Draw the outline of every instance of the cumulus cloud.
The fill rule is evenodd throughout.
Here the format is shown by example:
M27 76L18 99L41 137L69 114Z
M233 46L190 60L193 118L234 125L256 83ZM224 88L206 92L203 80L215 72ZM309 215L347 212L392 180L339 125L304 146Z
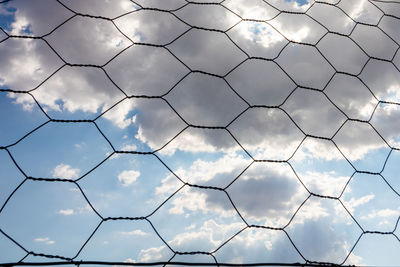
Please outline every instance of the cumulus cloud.
M58 164L54 169L52 175L54 178L71 179L75 179L79 177L80 169L76 168L74 168L71 166L67 164Z
M290 119L285 112L279 109L274 109L254 108L248 110L244 113L229 126L229 129L238 141L254 158L264 160L285 160L289 158L300 144L304 136L300 130Z
M175 87L166 97L167 100L183 118L188 123L193 125L214 126L225 126L243 111L247 108L246 103L237 96L222 79L195 73L188 76Z
M2 62L7 62L7 68L3 63L0 68L1 72L0 77L0 86L4 88L9 88L15 90L27 91L35 88L47 78L62 65L61 61L42 40L20 39L13 39L11 38L0 44L0 58ZM15 97L24 97L24 95L15 95Z
M349 16L357 22L365 23L374 25L378 23L380 19L383 15L383 12L377 7L375 5L368 1L364 0L356 0L355 2L349 3L341 2L338 6L344 10Z
M264 163L253 163L236 181L227 188L228 193L237 209L249 223L279 227L284 226L307 196L307 191L301 184L290 167L284 164ZM218 214L227 217L235 216L235 210L224 193L213 190L199 190L186 187L178 193L171 202L172 206L168 211L172 214L179 214L183 215L187 212L197 212ZM179 169L174 173L194 184L212 185L223 187L235 178L245 167L240 156L229 157L225 156L214 162L196 161L188 170ZM162 185L156 188L156 194L167 196L172 194L180 183L174 175L170 175L162 181ZM324 184L320 181L316 186L324 188Z
M369 124L358 122L348 121L341 129L337 135L333 139L346 157L352 161L356 161L364 158L368 154L381 148L387 147L384 141L375 131Z
M139 260L142 262L147 262L158 261L162 259L167 255L169 254L169 250L164 244L163 246L150 248L148 249L141 250L139 254Z
M38 5L32 6L30 2L25 0L22 0L11 3L7 3L0 8L15 9L13 21L10 26L11 26L10 34L19 35L32 35L41 36L50 32L57 26L72 16L74 14L56 2L49 0L39 0Z
M354 77L341 74L335 74L335 75L325 90L325 92L329 99L335 103L338 108L348 117L352 119L367 120L370 118L373 112L378 101L361 80Z
M315 3L307 12L308 16L309 15L324 26L330 31L343 34L345 35L350 34L356 23L342 11L334 6L321 3Z
M221 6L217 5L205 5L201 6L194 4L190 4L183 9L178 10L175 14L190 25L205 28L212 29L216 29L224 31L228 29L240 21L240 18Z
M399 126L400 120L400 110L399 105L381 104L376 110L372 119L371 122L377 130L389 145L396 148L400 148L400 130Z
M50 35L46 36L46 39L65 61L74 64L87 64L102 65L107 63L112 58L129 45L131 44L129 40L117 30L111 22L106 20L101 20L85 17L78 17L73 18L64 24ZM97 49L92 49L93 45L97 47Z
M118 181L125 187L129 186L135 182L139 177L140 176L140 172L139 171L131 170L123 170L118 176Z
M63 0L62 2L71 9L76 12L84 14L89 14L95 16L102 16L110 18L114 18L121 15L138 9L139 7L131 1L127 0L117 0L112 3L107 0L91 0L83 2L78 0L69 0L67 1Z
M139 10L116 19L115 23L127 37L134 42L149 43L163 45L170 43L176 38L189 29L189 27L172 15L166 12L159 12L151 10Z
M174 85L187 73L187 69L165 49L140 46L133 46L106 65L105 69L115 83L127 94L142 95L160 95L172 89L166 98L178 112L188 123L210 125L225 124L231 120L245 107L229 88L216 90L206 89L216 87L225 87L223 80L204 76L203 80L210 80L209 85L205 85L203 90L195 89L201 87L198 82L191 82L194 78L202 75L190 75L174 89ZM261 63L250 68L252 61L247 62L229 75L227 80L233 88L237 92L252 104L280 105L292 90L289 78L302 85L308 85L322 89L332 73L328 63L312 48L289 45L278 58L277 62L290 77L283 74L278 67L265 62L266 72L279 74L267 78L272 81L265 91L261 83L256 84L258 76L251 79L253 83L247 81ZM123 93L113 84L101 70L84 68L64 67L32 93L38 101L48 110L55 110L61 119L64 113L81 111L97 114L104 111L124 97ZM285 36L304 42L316 40L322 34L321 25L302 15L281 14L269 23L243 21L231 29L226 33L249 55L271 58L277 56L287 42L274 28L278 30ZM168 105L155 101L123 101L102 116L122 129L134 124L138 129L138 139L157 150L182 129L185 125ZM6 57L3 61L15 64L14 69L26 69L27 73L21 79L16 77L12 68L4 69L3 85L13 89L28 90L37 86L63 64L45 43L38 41L9 39L0 48L8 50L0 54ZM214 46L201 45L196 53L185 54L185 50L194 46L185 44L190 41L197 45L197 34L205 41L226 39L217 35L197 30L192 30L171 44L170 50L189 67L218 73L221 65L227 70L234 67L233 60L238 59L237 49L219 48L219 42ZM368 97L368 90L353 90L351 101L341 98L343 85L330 86L338 79L334 79L328 86L327 93L334 103L350 116L366 118L372 111L374 102L373 98L365 102ZM112 51L121 51L121 47L111 45L114 36L122 36L105 21L100 21L99 30L104 24L107 29L103 34L89 37L98 47ZM304 121L314 130L321 120L331 121L338 113L332 109L326 109L326 117L318 112L313 114L322 118ZM132 16L121 16L120 25L124 18L132 24L141 22L155 12L132 12ZM297 50L295 58L303 56L302 65L292 70L296 64L287 65L284 57ZM28 108L34 104L32 98L19 94L9 94L18 103ZM220 112L218 108L235 107L224 97L222 102L215 97L231 94L237 103L237 108L229 112ZM290 36L291 27L301 27L310 30L305 39ZM80 18L69 22L57 32L86 30L78 26ZM257 2L244 8L241 4L228 2L223 4L240 15ZM151 29L140 28L145 32L141 36L147 40L156 40L158 28ZM72 9L86 13L95 12L85 5L72 2L68 4ZM318 17L318 9L328 9L333 7L317 3L307 12L312 16ZM368 84L372 71L371 60L363 72L363 78ZM305 10L309 7L305 5L299 6L296 2L286 2L284 7ZM88 63L100 53L107 54L102 49L86 53ZM165 13L166 26L183 24ZM216 57L211 54L208 59L203 55L219 51L222 58L214 65L209 64ZM269 4L258 3L267 10L275 10L272 6L285 8L276 2ZM298 95L287 102L287 109L293 108L292 102L299 103ZM28 19L33 24L41 18L32 13ZM188 93L185 101L181 98L182 92L181 86L192 89L183 91ZM314 104L321 103L317 110L330 104L326 101L313 101ZM387 86L388 94L395 94L395 85ZM208 99L214 99L219 103L226 103L227 106L216 105ZM253 18L263 10L259 8L258 12L249 11ZM324 132L308 131L306 126L307 133L324 135ZM133 10L122 2L118 7L126 6L122 10ZM299 112L305 111L309 105L299 106ZM136 117L131 116L132 110L143 111L138 113ZM49 42L56 42L53 34L48 37ZM191 101L194 105L185 108L186 101ZM263 36L274 39L267 41L260 41ZM83 47L73 51L81 53L87 48ZM214 141L207 139L203 147L211 147L206 144ZM258 147L263 147L265 140L258 142ZM383 90L372 85L370 90ZM340 10L328 14L342 14ZM87 19L86 28L93 20ZM287 93L283 94L280 87L284 87ZM387 74L387 80L396 76ZM320 66L307 74L316 65ZM20 10L29 9L21 5ZM326 49L330 51L331 41ZM350 80L339 81L348 84ZM121 30L130 35L122 26ZM154 75L146 75L150 70ZM242 88L254 88L250 91ZM100 5L107 6L106 1ZM59 51L66 50L60 46ZM170 34L165 28L163 32ZM193 150L200 146L192 146ZM78 55L79 60L84 59Z
M242 21L238 24L232 28L228 31L228 35L249 55L255 57L262 57L270 59L275 58L283 48L288 42L279 32L270 25L266 23L262 22L248 21Z
M319 24L314 21L310 18L305 15L301 15L286 13L282 13L271 21L271 25L272 25L282 33L285 37L291 41L307 43L316 44L321 37L326 33L326 29L325 29Z
M169 246L178 251L205 251L211 252L217 248L227 239L232 236L240 230L243 229L243 223L234 223L226 224L217 222L211 219L209 220L205 220L200 226L195 229L176 234L169 240L167 242ZM169 252L169 248L165 246L162 246L156 247L150 249L142 250L139 255L142 260L147 261L155 261L159 259Z
M242 18L244 19L265 20L270 19L276 16L280 12L276 8L260 0L253 0L247 1L243 0L237 1L229 0L224 2L224 6L228 7L231 10Z

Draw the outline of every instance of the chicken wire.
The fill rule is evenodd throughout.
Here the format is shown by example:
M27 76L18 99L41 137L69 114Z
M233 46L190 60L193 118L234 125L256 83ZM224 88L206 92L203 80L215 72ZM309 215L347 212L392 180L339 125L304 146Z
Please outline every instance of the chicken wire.
M253 1L260 9L262 5L271 10L272 15L267 19L262 19L259 15L254 18L235 7L235 1L192 1L186 0L172 9L164 8L162 1L151 1L131 2L137 6L135 10L111 18L98 15L81 13L70 7L68 1L57 0L56 3L74 14L58 25L53 25L51 30L39 37L31 34L15 35L2 28L5 37L0 42L0 46L10 40L38 40L47 46L62 61L62 65L38 85L28 90L4 87L0 91L20 95L32 98L37 106L46 117L47 121L19 137L16 142L0 147L0 150L6 151L13 163L25 179L8 195L0 210L0 215L18 191L28 180L40 183L70 183L77 187L92 211L101 219L99 224L87 234L88 238L84 241L73 256L45 254L39 251L31 251L21 242L8 233L6 229L0 229L1 234L27 254L17 262L1 264L5 266L30 265L140 265L180 265L253 266L302 266L343 265L364 235L391 235L400 241L396 233L399 218L392 232L372 231L363 228L341 197L355 174L363 174L380 177L399 198L399 193L394 189L382 173L393 151L400 150L393 142L388 141L371 122L377 109L383 105L399 106L399 102L377 96L364 80L363 71L371 60L392 64L400 76L398 67L394 62L399 46L395 36L388 34L380 25L385 18L400 19L396 14L391 14L378 3L389 4L398 7L400 3L396 1L381 1L375 0L363 1L378 13L375 23L355 19L347 13L345 0L333 1L316 1L309 4L305 10L286 9L280 1ZM91 173L113 157L122 154L153 157L166 167L181 184L180 188L168 197L150 213L135 217L118 216L114 217L106 217L95 209L80 183ZM228 238L213 251L178 251L171 246L152 222L152 216L164 205L184 188L194 188L219 191L226 195L235 211L246 226ZM64 124L92 124L112 149L112 153L90 170L76 179L33 177L21 167L18 158L13 155L12 148L49 123ZM222 187L191 183L180 177L158 153L184 133L194 128L215 131L224 131L230 135L252 161L237 177L232 177L227 186ZM287 223L282 228L249 223L237 207L228 190L253 164L260 163L283 164L291 168L307 194ZM101 70L111 82L125 96L92 119L55 119L33 94L37 90L53 76L67 66L81 68L93 68ZM345 259L337 262L326 262L310 260L302 252L287 230L301 208L309 199L315 197L337 202L360 229L361 233L356 242L352 244ZM125 101L132 99L158 99L164 102L179 118L185 124L184 128L159 148L151 151L138 151L118 150L98 123L99 119ZM78 260L81 253L106 221L142 221L148 224L173 255L168 261L133 262L96 261L96 259ZM177 60L188 71L162 94L156 95L124 91L106 68L118 57L123 57L131 47L151 47L162 49ZM180 107L172 104L168 96L180 92L178 88L188 76L197 74L219 79L228 85L229 89L235 96L245 103L245 107L239 114L229 114L233 117L227 124L219 125L197 123L181 114ZM98 22L110 24L130 41L130 45L123 49L102 65L92 62L72 63L67 60L62 51L52 45L50 38L62 27L77 18L91 18ZM260 158L246 148L231 127L249 111L262 110L281 113L284 118L301 132L302 140L291 154L283 159L278 157ZM296 172L296 167L290 162L305 141L310 139L328 141L332 143L353 169L353 173L348 179L346 185L338 196L324 195L309 189ZM286 236L303 261L290 263L280 262L257 262L229 263L219 261L215 254L246 229L263 229L282 232ZM270 62L294 84L294 88L290 88L282 101L274 103L256 103L243 96L236 86L232 85L227 77L249 61L254 59L266 62ZM382 169L376 172L358 168L341 149L334 139L344 127L352 122L370 126L390 150ZM213 69L208 72L203 66L187 62L184 52L177 50L174 44L180 40L190 40L188 36L196 34L210 34L214 34L216 38L226 38L226 43L241 51L246 56L237 60L223 72ZM300 124L289 109L295 95L300 91L315 93L333 109L337 110L345 119L340 122L332 134L314 134ZM354 78L364 85L375 99L373 111L369 118L359 119L346 112L326 90L336 75ZM142 18L159 19L162 25L162 16L170 16L188 27L175 36L166 38L167 42L148 42L144 38L132 39L115 21L133 14L141 14ZM267 57L251 54L231 37L230 33L245 22L257 23L263 27L271 27L286 43L273 56ZM316 86L301 80L290 70L291 66L280 60L285 53L289 53L292 46L310 48L310 55L318 57L334 70L327 81L323 80ZM366 58L360 69L355 70L339 67L335 57L328 57L323 44L328 37L349 43L363 53ZM319 26L324 32L318 39L303 42L292 35L288 37L273 21L284 16L300 16ZM369 27L376 30L394 43L394 53L388 58L379 57L370 52L367 46L355 38L357 27ZM200 22L192 21L183 11L205 7L209 10L220 8L237 19L233 25L210 28ZM351 26L349 32L343 32L326 22L317 9L328 9L332 13L338 12L347 18ZM194 262L184 262L173 260L177 255L209 255L214 259L214 263ZM23 261L29 256L36 256L48 259L40 262ZM14 1L1 1L2 6ZM288 57L295 57L296 51ZM270 84L267 79L264 84Z

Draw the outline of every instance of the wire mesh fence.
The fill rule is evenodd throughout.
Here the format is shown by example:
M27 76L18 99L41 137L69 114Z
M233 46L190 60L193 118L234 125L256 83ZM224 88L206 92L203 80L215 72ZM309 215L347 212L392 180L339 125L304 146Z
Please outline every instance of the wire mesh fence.
M3 240L4 266L31 265L116 265L279 266L345 266L365 263L357 250L367 251L370 237L381 236L392 241L380 247L392 253L390 257L376 259L398 264L400 204L397 166L400 135L400 63L399 48L400 2L371 0L359 1L242 1L236 0L212 1L91 1L14 1L1 1L0 55L2 59L0 92L32 114L23 119L14 116L11 107L2 102L3 140L1 146L4 187L0 211L0 230ZM59 164L51 171L45 170L55 157L64 157L72 146L76 151L71 160L87 166L83 172L66 164ZM63 217L52 222L48 207L59 198L65 203L79 197L85 204L79 209L61 208L51 215ZM116 179L122 192L144 177L143 189L130 190L124 198L106 194ZM42 235L53 228L67 233L62 242L43 235L27 242L22 235ZM116 129L135 132L135 143L128 143L130 136L118 134ZM131 247L139 247L127 257L118 252ZM49 196L40 201L43 188L50 184ZM37 17L37 22L18 20L32 14ZM120 165L127 167L117 175L110 173ZM65 218L77 217L72 230ZM255 244L259 245L256 255L248 255ZM116 247L106 248L114 236ZM61 244L58 250L44 248L56 244ZM276 247L282 247L281 251L269 257ZM151 234L153 240L149 249L146 243ZM89 153L79 150L90 144ZM141 224L133 231L128 230L133 224ZM95 250L102 243L106 250ZM45 147L60 149L39 151ZM21 120L21 125L10 123Z

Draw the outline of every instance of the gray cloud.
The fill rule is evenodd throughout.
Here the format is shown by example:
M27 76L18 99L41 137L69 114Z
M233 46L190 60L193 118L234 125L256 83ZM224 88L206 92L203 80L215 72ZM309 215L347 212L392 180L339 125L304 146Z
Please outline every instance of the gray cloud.
M226 130L205 129L197 128L188 128L173 140L163 149L159 152L164 154L171 155L177 150L188 152L222 152L226 153L235 152L240 152L241 149L237 143Z
M316 48L297 44L289 44L283 51L277 61L277 62L294 80L299 86L310 87L319 89L323 89L333 75L334 74L334 70L318 51Z
M342 1L337 5L351 18L357 22L375 25L379 22L380 18L385 14L375 6L375 2L373 3L363 0L356 0L352 2L348 2Z
M297 89L284 104L284 108L298 125L305 133L318 136L331 137L345 121L345 117L322 93L303 89Z
M400 148L400 109L398 105L388 104L380 104L376 111L375 111L373 119L371 121L372 124L382 136L392 147L396 148Z
M46 43L41 40L15 39L8 39L0 44L0 60L8 64L0 64L0 85L14 90L20 90L24 91L34 89L60 67L62 66L62 63Z
M311 197L300 209L287 229L289 235L296 246L305 258L316 261L342 263L346 258L362 231L357 225L339 202L330 200Z
M361 73L360 77L379 100L388 101L399 101L400 95L398 90L400 85L400 79L399 72L392 63L371 59Z
M167 49L134 45L104 67L112 79L126 94L158 96L167 93L188 71ZM46 82L34 94L38 101L50 110L60 110L60 100L64 111L85 111L95 114L121 99L122 95L98 70L72 69L65 67ZM188 123L210 125L225 125L247 107L222 80L192 73L165 97ZM129 43L109 21L76 17L47 37L50 43L68 60L84 63L103 64ZM281 14L269 22L241 22L227 33L248 55L271 58L276 57L287 41L269 25L271 24L291 39L300 38L302 42L315 42L326 29L304 15ZM37 86L62 64L55 54L41 41L18 40L10 39L1 44L3 64L2 85L16 90L27 90ZM192 29L166 48L191 68L224 75L247 57L223 34ZM226 78L235 91L251 104L262 105L279 105L294 88L293 84L273 62L250 59L232 71ZM230 127L234 135L255 155L263 157L269 155L275 158L287 158L302 136L285 115L278 115L291 126L281 128L277 119L272 127L267 127L264 115L257 116L257 123L253 123L253 111L248 111L237 119ZM128 114L135 108L137 112L143 107L147 112L139 112L134 123L138 128L138 138L154 149L165 143L185 125L168 106L129 104L125 101L103 115L120 127L130 126ZM282 106L306 133L329 136L343 120L342 115L323 97L315 93L304 94L297 90ZM169 42L189 28L173 16L164 12L142 10L131 13L116 20L122 31L134 40L164 44ZM278 64L300 85L322 89L334 73L333 69L313 47L289 44L277 59ZM360 82L353 78L337 74L328 85L326 91L327 96L351 118L368 119L376 102ZM397 101L398 71L392 64L371 59L359 77L380 100ZM346 20L343 12L332 6L317 3L306 13L331 29ZM112 16L136 8L123 1L119 2L113 14L106 14L108 4L102 1L97 8L74 1L65 3L77 11L92 14ZM244 7L236 3L227 1L223 4L239 14L250 14L265 17L267 13L275 10L272 6L283 8L276 3L253 2ZM385 44L392 49L387 55L365 40L366 30L378 29L370 26L357 25L352 37L370 53L390 57L393 53L394 43L386 38ZM318 46L324 54L335 62L339 57L333 49L338 38L346 43L352 43L344 37L328 34ZM31 12L25 1L16 1L19 14L24 14L32 28L46 29L38 12ZM138 3L160 8L175 9L181 6L182 1ZM356 73L360 68L353 59L348 65L340 63L338 69ZM217 138L196 135L197 140L203 140L205 145L215 146ZM33 102L21 95L12 95L16 102L29 106ZM288 9L306 10L308 6L298 6L293 2L284 3ZM185 12L190 12L198 5L192 4L175 12L184 16ZM290 36L293 29L310 29L303 36ZM372 18L369 5L363 5L360 12ZM335 28L338 32L347 33L354 25L350 23L344 28ZM338 122L330 127L319 127L321 121ZM161 134L154 134L154 128L163 124ZM265 134L276 137L275 142L266 141ZM56 8L54 13L70 14L64 9ZM76 40L70 48L60 42ZM381 25L393 25L385 17ZM17 74L16 69L25 71L23 76ZM163 120L163 114L167 114L171 120ZM280 145L286 149L274 152ZM253 137L247 140L245 136L249 133ZM258 3L264 8L254 9ZM77 98L79 92L87 96ZM211 10L224 10L216 6ZM162 26L154 22L162 20ZM377 74L376 69L385 70ZM265 77L269 83L263 85ZM60 90L49 90L56 86ZM81 42L87 38L91 42ZM205 19L198 18L199 23ZM204 85L198 83L203 79ZM228 94L232 100L227 101ZM321 16L327 12L329 16Z
M74 64L88 64L103 65L130 44L129 40L125 37L116 29L112 23L108 21L84 17L74 17L50 35L45 38L55 49L65 61ZM96 46L96 50L92 48Z
M173 137L177 134L186 126L183 122L169 106L163 101L159 99L154 99L152 100L133 100L133 106L136 107L137 112L135 122L138 127L138 139L148 144L153 149L160 148L168 142Z
M228 86L224 80L215 77L197 73L189 75L174 88L166 97L167 100L189 124L209 126L225 126L243 111L245 110L247 106L245 102L238 97Z
M275 27L287 38L291 41L308 43L315 44L323 37L327 30L317 22L305 15L299 14L282 13L274 19L269 23Z
M335 75L324 91L327 95L348 117L353 119L368 120L372 114L376 105L378 101L361 81L360 79L346 75L342 74L335 74Z
M247 111L243 114L229 126L229 129L236 138L251 155L257 159L270 159L285 160L290 157L300 143L304 136L284 112L278 109L273 109L255 108Z
M388 35L378 28L365 25L361 24L358 24L352 33L350 37L359 45L360 45L363 50L370 56L388 60L392 59L397 50L398 46ZM379 45L375 40L379 39Z
M240 18L222 6L218 5L202 5L190 4L179 10L174 12L177 16L187 23L193 26L211 29L215 29L225 31L240 21Z
M378 149L387 147L384 141L375 131L369 124L365 123L358 122L352 121L347 121L333 139L340 149L348 159L354 162L362 159L369 153L371 153ZM379 162L382 167L383 165L383 158L379 156Z
M350 34L352 29L354 28L355 24L345 13L339 9L333 6L319 3L316 3L306 12L330 31L340 33L345 35Z
M338 71L346 72L352 74L356 75L360 73L363 67L368 60L368 56L358 47L356 43L349 38L328 33L318 44L317 47L321 52L334 67Z
M182 64L171 55L166 49L144 46L133 46L111 61L105 68L113 81L128 95L138 95L159 96L168 92L188 71L183 64Z
M139 4L143 7L148 8L157 8L165 10L174 10L179 8L183 6L188 3L184 0L165 0L161 1L155 0L135 0L135 2Z
M226 79L236 92L252 105L263 105L276 106L282 104L289 94L294 90L296 86L285 73L281 70L277 64L273 62L253 59L246 61L228 75Z
M245 54L230 41L224 34L220 33L196 29L192 29L169 46L168 47L173 53L193 70L198 70L219 75L224 75L245 59Z
M398 16L400 13L400 8L396 3L383 1L384 2L374 2L374 4L382 10L385 14L389 15Z
M171 42L190 28L188 26L169 13L150 10L138 10L138 11L128 14L117 19L115 23L120 30L134 42L150 43L153 44L164 45Z
M36 4L32 5L31 1L27 0L17 0L15 1L7 2L0 7L0 10L4 8L14 8L17 10L14 14L14 20L11 25L12 30L8 33L18 35L18 34L27 35L32 34L37 36L41 36L49 33L57 26L74 15L74 14L55 1L47 0L38 0Z
M118 0L111 2L108 0L88 0L84 1L76 0L61 0L62 3L71 9L75 12L78 12L84 14L88 14L94 16L101 16L110 18L114 18L121 15L139 8L133 2L129 0Z
M388 16L384 16L380 22L378 26L386 33L391 36L391 38L395 40L398 43L400 43L400 33L396 30L400 25L400 23L398 19Z
M295 211L305 199L307 195L305 190L297 179L293 172L288 165L280 164L255 163L237 180L228 188L228 192L239 211L250 224L258 224L261 219L266 226L279 227L283 227L288 221ZM219 201L211 196L206 199L211 203Z

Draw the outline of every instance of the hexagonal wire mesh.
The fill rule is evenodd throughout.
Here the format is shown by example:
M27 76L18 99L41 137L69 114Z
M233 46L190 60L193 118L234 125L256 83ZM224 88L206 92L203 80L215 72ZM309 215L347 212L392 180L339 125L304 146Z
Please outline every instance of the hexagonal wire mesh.
M199 265L244 266L267 265L291 266L337 265L384 262L384 256L365 262L357 253L357 248L374 254L367 239L377 237L392 238L394 242L379 246L392 253L388 260L399 263L400 241L396 233L400 214L398 172L400 100L400 63L399 48L400 2L375 0L352 1L202 0L93 1L51 0L30 1L1 1L0 55L2 59L0 91L30 112L29 118L13 117L13 107L2 102L2 128L13 136L9 141L3 133L1 142L3 191L0 218L3 257L13 255L3 266L22 265L90 264L127 265ZM83 175L67 164L58 164L50 173L45 166L64 153L87 166ZM63 218L54 221L48 213L52 202L59 203L79 198L84 207L77 209L62 208L56 213ZM117 177L121 192L137 182L146 178L142 186L121 196L109 191ZM29 241L23 235L51 233L53 228L67 235L61 242L43 235ZM125 129L135 124L136 143L127 143L127 134L116 134L116 129ZM58 250L44 248L55 244L62 243ZM37 21L22 21L34 13ZM22 125L10 124L13 119L23 121ZM23 254L17 259L11 247ZM90 151L79 150L90 145ZM72 146L78 152L67 152ZM112 170L123 168L117 175ZM69 223L76 224L71 231Z

